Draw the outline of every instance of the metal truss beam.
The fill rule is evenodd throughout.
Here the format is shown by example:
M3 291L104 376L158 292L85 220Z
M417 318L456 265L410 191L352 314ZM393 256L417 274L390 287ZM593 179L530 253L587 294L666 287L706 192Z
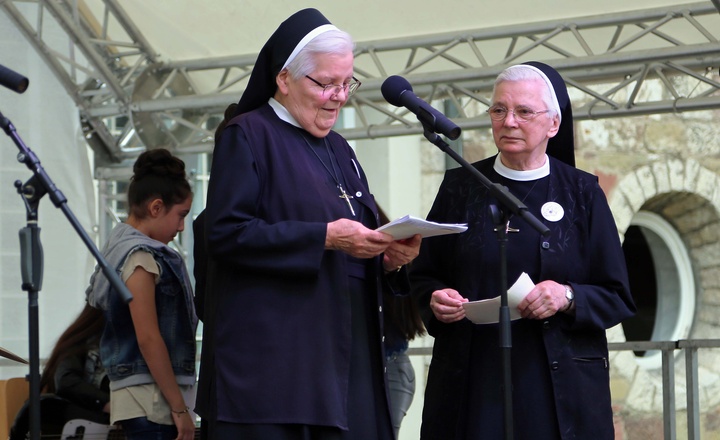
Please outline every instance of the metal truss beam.
M430 102L451 101L460 115L453 119L466 131L490 126L485 111L495 76L506 66L533 59L556 66L569 84L576 120L719 109L720 17L717 0L684 5L620 13L358 43L356 49L355 72L364 84L347 105L355 111L357 126L337 129L348 139L364 139L423 133L413 114L387 105L379 90L387 75L403 75L413 86L415 93ZM40 53L77 104L89 143L105 160L105 165L129 160L146 148L166 147L180 153L203 153L212 151L214 129L226 106L241 96L257 55L162 62L116 0L52 0L22 1L0 0L0 6ZM71 43L65 52L42 37L43 21L54 19L67 33Z
M127 109L133 99L132 94L137 77L149 66L157 63L158 56L116 0L95 1L92 5L82 0L53 0L21 1L0 0L0 7L16 25L50 68L78 107L86 139L105 162L118 162L128 156L118 142L126 135L116 127L115 121L92 116L92 110L109 104L118 108L117 116L129 116ZM63 43L44 35L50 21L65 31L69 40Z

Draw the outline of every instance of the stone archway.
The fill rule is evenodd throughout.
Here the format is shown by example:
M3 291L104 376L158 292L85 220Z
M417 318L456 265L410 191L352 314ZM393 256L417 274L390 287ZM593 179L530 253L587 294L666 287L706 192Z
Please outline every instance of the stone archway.
M653 163L639 168L621 180L609 200L619 230L622 236L634 225L639 213L647 213L662 219L674 229L689 255L692 274L683 274L692 277L695 287L695 309L692 322L678 339L707 339L720 337L720 177L693 159ZM659 366L643 365L632 352L614 352L612 356L613 399L621 409L622 417L629 438L635 438L629 431L634 426L645 434L653 433L653 426L662 430L662 374ZM715 350L706 350L698 356L699 368L700 403L703 413L717 413L720 406L720 354ZM682 410L686 403L684 376L685 363L681 358L676 360L676 402L678 410ZM621 327L617 326L608 332L609 340L624 341L625 335ZM705 426L704 431L720 434L718 426Z

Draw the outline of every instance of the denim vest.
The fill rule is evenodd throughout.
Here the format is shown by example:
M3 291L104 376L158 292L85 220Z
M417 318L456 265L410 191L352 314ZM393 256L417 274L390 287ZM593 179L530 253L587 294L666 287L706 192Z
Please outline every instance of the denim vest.
M179 254L161 243L148 238L138 237L133 230L120 233L114 236L126 244L130 241L133 245L129 250L121 245L109 246L106 256L110 265L116 267L118 274L122 271L123 266L132 253L139 250L150 252L159 266L160 277L155 289L155 299L160 333L167 347L172 367L177 383L183 385L191 385L195 383L195 367L196 347L195 336L197 320L193 306L189 280L184 263ZM106 323L100 342L100 353L102 361L111 382L110 387L114 390L133 385L145 384L154 382L147 365L140 351L129 308L118 293L105 282L93 282L97 278L96 273L91 281L89 300L101 298L100 306L104 311ZM109 289L103 293L92 290L99 286Z

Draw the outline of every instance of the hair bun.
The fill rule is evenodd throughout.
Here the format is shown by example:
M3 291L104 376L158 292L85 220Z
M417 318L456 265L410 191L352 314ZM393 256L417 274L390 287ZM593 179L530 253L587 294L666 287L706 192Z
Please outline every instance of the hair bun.
M173 156L167 149L160 148L146 151L139 156L133 167L134 180L138 180L150 175L154 176L184 179L186 178L185 171L185 165L183 161L178 158Z

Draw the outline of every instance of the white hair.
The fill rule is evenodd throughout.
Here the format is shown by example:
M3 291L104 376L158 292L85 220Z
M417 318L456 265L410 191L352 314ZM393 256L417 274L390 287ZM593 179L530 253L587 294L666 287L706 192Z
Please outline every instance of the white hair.
M293 78L297 79L309 74L316 70L317 66L316 55L323 54L337 54L342 55L350 53L354 50L354 43L351 36L347 33L336 28L319 34L305 45L285 67Z
M509 67L502 71L495 80L493 91L494 96L495 90L500 83L508 81L515 81L542 80L546 85L542 93L542 98L543 102L549 111L547 116L552 117L557 115L560 120L562 119L560 108L555 91L549 78L539 69L533 66L524 64L520 64Z

